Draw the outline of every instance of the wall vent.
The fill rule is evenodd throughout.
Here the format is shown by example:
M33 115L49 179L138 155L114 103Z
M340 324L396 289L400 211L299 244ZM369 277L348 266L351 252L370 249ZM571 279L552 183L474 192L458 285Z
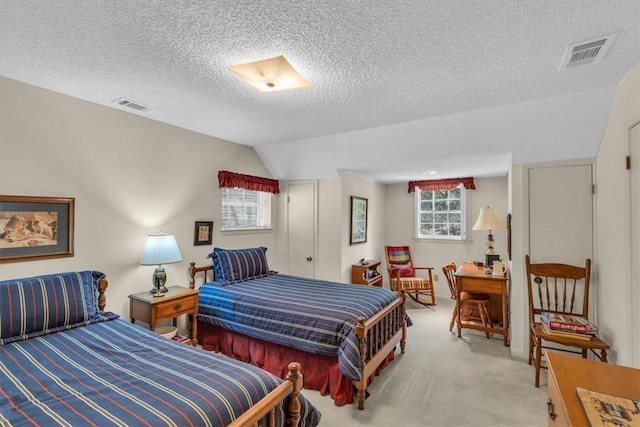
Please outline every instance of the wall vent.
M617 35L615 33L609 35L567 46L560 66L558 71L582 65L597 63L601 61Z
M141 112L147 112L152 110L152 108L125 98L120 98L114 101L113 102L113 103L123 107L132 109Z

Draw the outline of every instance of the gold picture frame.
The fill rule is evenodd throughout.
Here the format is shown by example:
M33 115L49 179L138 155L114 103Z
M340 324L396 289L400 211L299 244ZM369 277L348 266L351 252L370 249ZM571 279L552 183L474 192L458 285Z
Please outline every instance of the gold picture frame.
M0 195L0 263L14 262L74 256L73 248L74 216L75 198L27 196Z

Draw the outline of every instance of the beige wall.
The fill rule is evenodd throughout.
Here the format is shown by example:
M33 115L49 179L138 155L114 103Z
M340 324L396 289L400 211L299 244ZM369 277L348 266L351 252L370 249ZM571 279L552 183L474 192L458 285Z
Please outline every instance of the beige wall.
M357 263L361 258L370 259L384 259L382 248L384 244L385 216L385 207L387 203L385 195L385 185L340 171L342 203L341 216L342 265L341 269L343 281L350 282L351 278L351 265ZM367 242L350 245L350 237L351 195L368 199L367 228Z
M253 149L164 124L132 114L83 101L0 77L0 194L66 197L75 197L75 257L0 264L0 278L4 279L73 270L95 269L106 273L110 283L107 295L107 309L128 316L128 294L150 289L153 267L139 265L146 234L162 231L175 234L184 259L181 263L167 265L168 285L186 285L188 262L208 263L206 257L212 246L193 246L194 220L214 220L214 245L229 247L259 246L275 247L275 234L220 235L220 197L217 182L217 172L222 169L263 176L271 176ZM268 253L271 267L277 269L276 257Z
M629 128L640 120L640 66L637 66L619 85L598 153L596 169L596 254L594 268L598 285L596 289L601 335L612 347L610 354L611 360L619 364L640 368L640 283L631 283L631 263L637 264L640 260L631 258L631 227L637 227L640 223L640 218L630 218L630 172L624 167L624 159L629 153ZM640 159L632 159L632 167L640 167ZM640 186L637 182L633 184L636 191L632 197L640 197L637 190Z

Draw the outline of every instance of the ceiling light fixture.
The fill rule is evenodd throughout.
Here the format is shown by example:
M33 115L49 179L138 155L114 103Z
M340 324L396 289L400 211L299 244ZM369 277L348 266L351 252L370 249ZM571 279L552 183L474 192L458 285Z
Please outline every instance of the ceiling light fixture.
M437 174L437 171L433 170L428 170L430 171L425 171L421 173L421 175L426 176L431 176Z
M273 92L308 87L312 84L299 74L289 63L283 55L275 57L253 62L228 66L229 70L261 92Z

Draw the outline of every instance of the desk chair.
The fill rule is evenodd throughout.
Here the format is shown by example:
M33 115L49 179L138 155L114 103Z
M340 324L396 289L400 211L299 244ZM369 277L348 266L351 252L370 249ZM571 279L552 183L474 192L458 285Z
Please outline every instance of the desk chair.
M485 328L489 327L493 328L493 324L489 314L488 307L490 295L482 293L474 293L462 292L460 296L461 310L463 313L463 319L473 319L480 320ZM450 332L457 320L459 309L457 302L457 298L458 292L456 284L455 272L457 271L457 267L455 263L450 263L442 267L443 272L447 280L450 291L450 297L456 302L449 328ZM486 337L490 339L490 332L485 330ZM477 311L477 317L473 316L473 311ZM465 312L469 313L465 317Z
M582 337L560 336L556 334L551 334L541 323L540 316L543 311L552 313L576 315L588 319L589 294L591 263L591 259L586 259L585 266L581 267L556 263L544 263L532 264L528 254L525 258L529 308L529 354L528 363L535 365L535 387L539 387L540 369L548 369L541 362L543 348L579 354L585 359L589 350L601 361L607 362L607 351L609 345L596 336L586 340ZM547 343L560 344L549 348Z
M401 289L415 301L426 306L436 306L435 292L433 284L432 267L416 267L412 257L410 246L385 246L384 249L391 290L398 292ZM419 277L417 273L420 269L426 271L426 277ZM426 302L419 297L425 296L429 299Z

